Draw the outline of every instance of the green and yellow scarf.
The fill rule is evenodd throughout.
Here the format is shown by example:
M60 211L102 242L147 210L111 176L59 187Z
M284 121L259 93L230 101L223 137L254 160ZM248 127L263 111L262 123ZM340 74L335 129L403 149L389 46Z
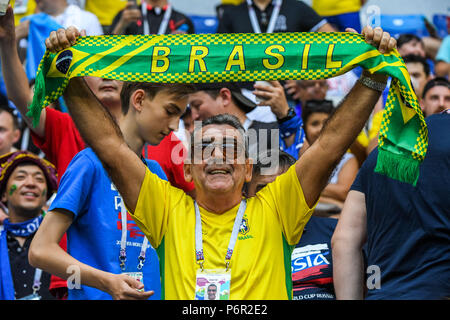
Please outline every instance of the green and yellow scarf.
M41 109L53 102L61 96L71 77L90 76L127 81L171 83L237 82L263 80L314 79L325 79L340 75L359 65L373 73L383 73L393 77L379 135L379 155L375 171L404 182L416 184L419 173L419 165L425 156L427 148L427 130L424 118L411 84L409 75L403 61L396 50L387 54L382 54L375 48L365 42L361 35L350 33L310 33L233 34L155 35L123 36L125 35L84 37L79 38L74 46L56 54L46 51L37 72L34 97L28 115L33 118L35 126L38 123Z

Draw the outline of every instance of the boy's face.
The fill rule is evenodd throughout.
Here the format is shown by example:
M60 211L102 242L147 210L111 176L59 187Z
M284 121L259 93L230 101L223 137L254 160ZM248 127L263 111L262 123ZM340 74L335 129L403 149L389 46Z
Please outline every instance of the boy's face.
M314 143L317 139L319 137L320 133L326 122L330 116L328 113L320 112L313 112L309 117L304 125L305 132L307 140L310 145Z
M136 116L137 130L144 141L152 145L157 145L168 135L173 131L177 131L180 118L185 111L187 104L187 98L178 99L175 95L163 90L158 92L152 99L142 89L138 89L133 94L134 101L136 110L138 111Z

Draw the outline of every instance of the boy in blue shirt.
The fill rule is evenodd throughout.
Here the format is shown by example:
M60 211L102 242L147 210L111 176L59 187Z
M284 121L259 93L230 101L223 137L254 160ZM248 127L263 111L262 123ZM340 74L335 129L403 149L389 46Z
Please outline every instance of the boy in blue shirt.
M129 216L120 196L98 158L91 148L86 148L74 157L61 180L58 192L42 225L42 232L37 233L30 249L30 264L68 280L69 299L137 299L160 298L161 285L158 260L154 248L146 249L149 245L143 233ZM156 145L167 135L177 129L179 120L186 107L188 94L193 90L189 85L171 84L125 83L121 92L122 110L124 115L119 124L124 140L136 154L140 155L145 142ZM166 180L165 174L157 162L142 159L151 171ZM67 230L68 254L58 246L59 240Z

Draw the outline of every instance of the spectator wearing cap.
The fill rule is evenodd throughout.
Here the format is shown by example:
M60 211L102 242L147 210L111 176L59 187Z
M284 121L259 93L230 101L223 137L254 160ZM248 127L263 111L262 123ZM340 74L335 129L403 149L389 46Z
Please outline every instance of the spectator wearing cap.
M284 91L279 83L276 83L278 91L273 87L267 88L263 88L268 86L261 85L254 93L265 99L265 104L271 104L272 111L277 115L278 121L272 122L264 122L248 119L247 114L256 108L257 104L245 96L237 83L219 83L197 84L195 93L190 95L189 100L189 104L194 122L204 120L212 116L228 113L237 117L249 136L250 142L250 148L249 153L255 160L258 154L265 150L280 147L280 136L283 140L287 140L292 136L299 137L303 134L300 131L300 120L293 109L290 109L284 96ZM290 133L289 128L283 131L282 125L288 127L290 123L294 123L294 134ZM279 128L280 134L277 133ZM298 150L296 151L298 157Z
M446 78L442 78L438 77L431 80L426 84L424 88L422 97L421 106L425 116L427 117L433 114L441 113L446 110L450 109L450 83Z
M54 299L49 291L50 279L51 275L38 269L33 268L28 262L28 249L45 213L43 209L46 202L56 190L57 186L56 171L52 164L27 151L17 151L0 156L0 187L1 201L8 212L8 217L0 228L0 269L1 273L0 284L0 300L29 299Z

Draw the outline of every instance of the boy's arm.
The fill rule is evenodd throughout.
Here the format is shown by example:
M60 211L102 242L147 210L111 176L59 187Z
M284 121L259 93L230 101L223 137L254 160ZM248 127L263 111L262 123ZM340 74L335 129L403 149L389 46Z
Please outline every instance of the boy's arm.
M41 225L35 235L29 249L29 261L32 266L39 268L64 279L70 279L73 285L81 284L93 287L108 293L115 299L148 299L153 293L153 291L141 292L135 289L142 289L143 285L138 281L125 275L117 275L94 268L81 262L74 258L59 246L60 239L70 226L73 220L73 215L70 211L59 209L47 213Z

